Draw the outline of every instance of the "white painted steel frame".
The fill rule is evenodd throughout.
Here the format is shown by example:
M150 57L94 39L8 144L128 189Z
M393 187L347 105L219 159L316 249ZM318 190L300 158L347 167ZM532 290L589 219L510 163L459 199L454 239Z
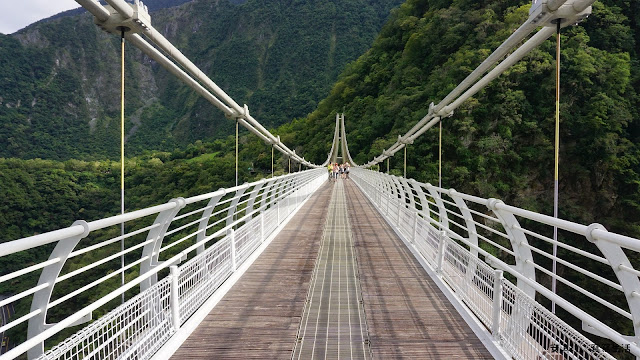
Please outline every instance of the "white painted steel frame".
M498 199L484 199L418 182L364 169L354 169L351 176L389 223L438 279L445 284L444 288L467 309L479 322L492 331L496 343L511 356L518 359L546 358L555 350L562 350L563 355L578 359L608 359L612 357L534 300L541 297L551 300L581 321L588 332L610 339L624 349L639 357L638 338L638 296L632 295L640 293L637 270L633 268L622 248L639 252L640 240L608 232L599 224L585 226L506 205ZM538 262L543 257L531 255L533 250L551 260L552 254L528 245L527 234L536 234L536 239L549 239L523 227L518 220L550 227L554 225L583 239L585 244L595 244L588 252L562 242L559 246L588 262L601 264L603 260L611 268L610 279L615 273L618 283L571 264L567 258L557 257L558 262L577 268L583 285L569 282L569 291L592 294L588 284L610 287L620 293L617 300L626 301L627 306L622 309L593 293L592 300L607 309L622 313L636 329L634 335L623 334L606 325L568 298L562 298L547 289L548 276L554 275ZM516 285L504 278L501 272L516 280Z
M516 63L532 50L537 47L555 32L554 20L560 19L562 27L575 24L588 16L591 12L591 6L596 0L558 0L540 1L534 0L533 6L528 19L513 33L490 55L464 79L443 99L437 104L430 103L429 112L408 131L388 148L383 150L381 154L362 166L367 169L394 155L444 118L451 116L460 105L490 83L494 79ZM526 37L540 26L545 26L523 44L522 42ZM506 59L499 61L508 54Z
M0 357L0 359L12 359L27 352L31 360L40 356L47 359L94 355L101 359L108 349L118 356L149 358L183 322L187 320L260 245L307 198L326 180L323 169L315 169L260 181L185 199L175 199L166 204L91 222L77 221L69 228L0 244L0 255L6 256L43 247L49 244L57 244L50 256L39 265L33 265L2 276L1 281L15 280L31 272L40 272L40 281L33 289L14 296L12 301L32 296L32 304L30 313L3 326L4 331L28 320L28 340ZM81 304L77 310L70 301L82 293L106 289L97 287L123 269L118 269L106 275L95 270L95 265L109 262L98 260L80 268L75 268L66 261L72 254L81 259L93 259L95 251L113 250L105 258L119 259L119 249L107 248L123 237L103 239L105 232L123 222L130 222L125 251L131 256L137 253L141 257L136 261L129 260L125 268L130 279L138 265L139 272L123 286L118 285L108 289L108 295L90 304ZM127 291L133 291L139 294L44 354L44 342L65 328L91 320L93 312ZM56 284L81 275L89 284L66 296L52 298ZM57 323L47 322L47 313L53 306L65 306L72 314ZM135 225L142 226L146 231L136 230ZM165 271L175 265L170 274ZM152 223L146 227L140 223Z
M124 34L126 39L173 74L192 88L224 113L226 117L233 119L246 128L265 142L271 145L290 159L311 168L317 168L318 166L307 161L281 142L279 137L272 134L254 118L250 114L247 104L242 107L174 46L158 31L152 26L147 7L138 0L134 0L133 4L128 3L124 0L106 0L108 6L104 6L95 0L77 0L75 1L93 14L95 23L104 30L120 36L122 27L128 29ZM157 46L159 50L148 42L145 37Z

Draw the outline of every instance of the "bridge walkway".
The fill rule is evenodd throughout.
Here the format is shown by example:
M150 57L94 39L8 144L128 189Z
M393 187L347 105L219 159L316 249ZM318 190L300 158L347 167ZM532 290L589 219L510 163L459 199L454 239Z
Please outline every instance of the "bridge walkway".
M362 294L369 332L370 345L374 359L494 359L488 351L407 248L360 190L350 182L346 187L348 210L359 268Z
M295 216L176 352L173 359L291 359L294 354L309 288L312 282L316 260L320 251L333 191L336 184L326 182ZM370 351L374 359L492 359L490 354L396 235L352 181L339 180L344 189L353 245L367 326Z

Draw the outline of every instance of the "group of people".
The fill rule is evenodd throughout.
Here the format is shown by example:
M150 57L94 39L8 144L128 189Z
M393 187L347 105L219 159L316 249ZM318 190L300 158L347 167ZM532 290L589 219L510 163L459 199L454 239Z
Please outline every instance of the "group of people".
M349 179L349 175L350 165L347 163L340 164L336 163L329 163L327 167L329 175L329 180L335 181L339 178L345 179Z

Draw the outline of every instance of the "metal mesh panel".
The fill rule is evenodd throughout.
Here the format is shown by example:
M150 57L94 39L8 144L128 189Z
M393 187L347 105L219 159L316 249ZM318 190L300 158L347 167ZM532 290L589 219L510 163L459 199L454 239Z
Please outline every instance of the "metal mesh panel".
M415 215L414 217L414 212L410 210L403 206L402 206L399 212L399 220L398 225L401 231L410 239L413 235L413 230Z
M418 250L431 266L435 266L437 261L437 257L439 238L438 231L423 218L419 217L416 226L416 237L414 243Z
M295 206L295 202L293 201L291 196L287 196L289 197L285 198L284 203L285 207L284 208L286 216L285 217L289 215L292 211L294 206Z
M487 327L491 327L492 319L493 295L493 286L495 277L492 269L483 262L470 254L469 251L452 241L447 239L446 243L445 256L443 264L442 275L457 294Z
M503 346L517 359L554 359L558 358L571 359L614 359L612 357L575 330L570 327L546 309L537 303L508 281L503 281L502 328L500 333Z
M184 264L180 269L179 285L180 291L180 310L181 322L186 321L218 288L228 277L232 273L230 255L230 243L229 239L222 239L199 256Z
M250 222L245 226L237 231L235 236L236 246L236 255L238 264L242 264L261 244L260 229L260 219L258 218Z
M389 204L388 209L387 215L391 217L392 220L397 220L398 207L397 202L395 199L391 199L388 204Z
M174 332L169 311L169 304L170 284L166 278L149 289L135 297L123 305L118 307L45 353L38 359L102 359L109 358L132 359L146 359L159 349Z
M271 235L278 225L277 220L278 217L277 213L277 209L274 207L267 210L264 214L265 218L264 221L264 225L265 237Z

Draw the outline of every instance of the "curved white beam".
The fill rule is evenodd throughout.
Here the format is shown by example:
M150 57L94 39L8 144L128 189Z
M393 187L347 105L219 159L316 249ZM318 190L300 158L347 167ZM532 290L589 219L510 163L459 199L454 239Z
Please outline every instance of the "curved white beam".
M481 89L549 37L553 32L553 27L545 27L515 51L488 74L478 81L481 76L524 39L528 35L538 27L542 25L548 25L551 20L559 17L572 19L582 19L588 11L587 9L595 0L577 0L568 5L563 6L567 0L554 0L543 4L545 11L531 13L529 18L487 58L463 80L443 99L436 105L431 104L428 114L418 121L401 139L414 140L438 122L443 117L452 115L454 110L463 102ZM402 141L397 141L387 151L394 153L403 148ZM569 21L564 21L563 26L571 25Z
M257 135L264 141L271 144L279 151L293 160L312 168L320 167L307 161L283 144L254 118L249 113L247 106L241 106L236 102L172 44L149 23L142 23L139 30L186 71L183 71L170 61L156 49L145 41L139 35L133 34L126 35L137 46L142 46L142 50L155 59L213 104L224 112L225 116L236 119L251 132ZM104 23L109 21L112 15L109 10L90 0L77 0L80 4L86 7L96 18L98 23ZM117 11L122 20L130 22L134 12L133 7L124 0L107 0L108 4Z

